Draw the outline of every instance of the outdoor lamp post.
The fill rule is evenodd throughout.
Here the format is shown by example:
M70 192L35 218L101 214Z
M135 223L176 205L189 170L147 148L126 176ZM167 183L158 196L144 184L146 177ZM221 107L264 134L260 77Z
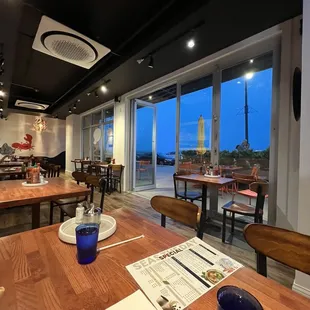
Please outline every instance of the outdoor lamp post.
M254 73L253 72L249 72L245 74L244 78L245 84L244 82L245 90L245 103L244 107L245 123L245 138L248 144L249 144L248 127L248 116L249 112L248 101L248 80L252 79L254 75Z

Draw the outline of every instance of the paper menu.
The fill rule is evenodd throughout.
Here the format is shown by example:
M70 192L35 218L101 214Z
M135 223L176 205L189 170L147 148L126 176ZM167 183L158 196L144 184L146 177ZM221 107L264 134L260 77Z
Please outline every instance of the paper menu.
M162 310L181 310L185 308L214 287L216 285L238 269L242 267L242 265L207 244L198 238L193 238L179 245L139 261L126 267L145 294L157 309Z
M136 292L130 295L119 302L108 308L107 310L129 310L133 309L138 310L155 310L157 309L153 306L142 292L141 290L137 290Z

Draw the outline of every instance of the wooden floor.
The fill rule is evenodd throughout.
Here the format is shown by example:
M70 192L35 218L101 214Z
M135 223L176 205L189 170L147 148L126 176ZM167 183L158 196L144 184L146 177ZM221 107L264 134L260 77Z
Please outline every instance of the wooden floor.
M110 195L106 195L104 206L105 213L116 209L123 208L128 209L141 216L160 225L160 216L151 208L149 200L129 193L120 194L115 192ZM31 207L15 207L17 208L0 209L0 237L32 229L31 228ZM255 254L253 250L249 249L245 249L228 244L222 244L221 239L205 234L204 241L220 251L230 256L244 265L249 267L255 269ZM270 260L268 263L268 276L278 282L288 287L292 287L294 276L294 270ZM190 239L196 235L194 230L172 220L167 219L167 228ZM41 226L48 226L49 210L49 204L42 204L41 209ZM54 214L54 223L59 222L59 210L55 207ZM95 194L95 203L99 204L100 195L97 191ZM63 178L69 178L66 176L62 175Z

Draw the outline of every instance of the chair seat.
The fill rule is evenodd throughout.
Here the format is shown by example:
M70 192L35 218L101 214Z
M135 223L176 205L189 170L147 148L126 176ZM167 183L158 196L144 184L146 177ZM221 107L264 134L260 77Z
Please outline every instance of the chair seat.
M63 211L71 218L75 217L77 205L77 203L75 203L71 204L61 205L59 206L62 211Z
M237 191L237 195L238 194L248 197L255 198L257 197L257 193L253 191L252 191L249 189L245 190ZM264 196L267 198L268 198L268 195Z
M58 205L61 206L59 205L72 204L77 203L85 201L85 196L81 197L77 197L67 198L60 199L53 201L53 203Z
M245 204L238 202L234 201L230 201L222 207L222 209L227 211L239 214L253 216L255 215L255 208ZM260 210L259 213L262 214L263 214L263 210Z
M186 193L184 192L177 192L177 196L182 198L184 199L197 200L202 198L202 194L198 192L194 192L188 191Z

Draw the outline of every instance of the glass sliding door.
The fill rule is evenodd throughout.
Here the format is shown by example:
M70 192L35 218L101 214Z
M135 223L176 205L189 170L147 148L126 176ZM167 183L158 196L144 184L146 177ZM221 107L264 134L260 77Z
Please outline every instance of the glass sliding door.
M192 172L199 172L203 163L209 164L210 162L212 130L212 95L213 90L212 83L212 75L209 75L182 85L181 84L180 109L179 144L179 162L178 167L179 171L184 170L188 170Z
M156 106L140 100L134 100L134 122L135 126L134 139L134 156L133 160L134 162L133 189L136 191L145 189L156 188L156 115Z

